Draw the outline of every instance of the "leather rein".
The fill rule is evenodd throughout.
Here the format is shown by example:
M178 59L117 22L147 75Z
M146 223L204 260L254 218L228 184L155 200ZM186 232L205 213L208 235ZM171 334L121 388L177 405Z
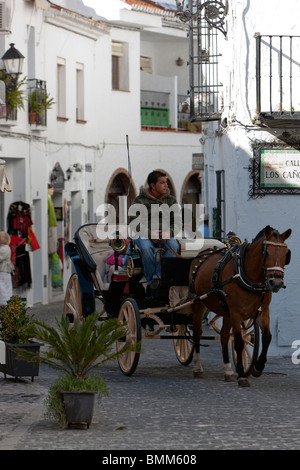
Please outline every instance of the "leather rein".
M278 278L283 279L284 269L279 266L265 267L265 260L267 253L267 245L287 248L287 244L283 243L264 240L262 246L263 269L265 274L265 282L254 283L249 280L245 274L244 265L245 252L250 243L247 242L241 243L239 239L233 245L227 244L227 248L216 249L208 249L198 253L194 259L201 258L193 269L189 286L190 290L189 297L200 298L195 293L195 282L196 276L200 268L207 259L214 254L218 253L225 253L216 265L212 277L213 287L207 291L201 293L201 296L217 295L220 303L229 316L230 315L225 299L228 295L223 289L224 286L234 281L236 281L240 288L250 293L261 296L260 303L252 323L246 328L242 322L242 329L247 329L251 328L257 319L259 313L260 313L265 296L270 289L267 282L269 278ZM233 258L234 266L234 274L228 279L221 282L221 273L225 266ZM176 257L184 258L168 246L167 247Z

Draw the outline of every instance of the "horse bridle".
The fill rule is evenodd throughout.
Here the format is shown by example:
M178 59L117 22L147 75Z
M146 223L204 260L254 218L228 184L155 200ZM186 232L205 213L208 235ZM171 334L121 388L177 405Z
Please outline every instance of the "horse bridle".
M267 279L271 278L271 277L283 279L284 273L284 268L274 265L276 266L266 268L264 265L264 267L265 275ZM276 242L265 240L263 243L262 251L263 259L264 264L266 262L265 261L267 253L267 248L265 248L269 245L278 247L278 249L282 247L283 248L287 248L287 245L284 243ZM270 272L271 270L273 273L272 275Z
M267 245L277 246L279 248L287 248L287 245L284 243L272 241L264 240L262 246L263 269L265 276L265 281L261 283L253 283L247 279L244 271L243 264L244 252L249 243L244 243L238 247L238 249L234 257L234 270L235 272L233 277L241 287L249 292L259 295L266 293L269 289L268 284L270 279L275 278L283 280L284 274L284 268L279 266L265 267L265 261L267 254Z

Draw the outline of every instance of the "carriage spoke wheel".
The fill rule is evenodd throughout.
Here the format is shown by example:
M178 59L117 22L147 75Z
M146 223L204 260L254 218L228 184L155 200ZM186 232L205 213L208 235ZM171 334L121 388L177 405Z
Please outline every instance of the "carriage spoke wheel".
M244 341L244 348L242 354L242 359L244 371L247 376L249 376L254 363L257 359L259 347L259 327L256 321L253 325L253 319L249 319L244 323L244 327L245 328L241 327L241 331L242 337ZM232 347L232 351L233 361L236 367L237 361L237 355L234 346L234 339L231 334Z
M173 343L176 356L179 362L183 365L189 365L193 359L194 347L193 343L191 341L192 335L191 331L189 327L185 325L179 325L177 330L173 334ZM180 336L187 336L187 339L180 338Z
M128 298L122 303L119 313L118 318L121 324L126 324L127 333L126 337L120 339L116 344L117 352L120 352L125 345L132 345L134 346L141 342L141 324L139 310L136 300ZM130 376L134 373L137 367L140 355L140 352L128 351L118 356L118 360L119 366L124 375Z
M67 287L64 302L64 316L69 318L71 322L77 319L82 319L82 307L81 294L79 282L78 277L76 273L73 273L70 278Z

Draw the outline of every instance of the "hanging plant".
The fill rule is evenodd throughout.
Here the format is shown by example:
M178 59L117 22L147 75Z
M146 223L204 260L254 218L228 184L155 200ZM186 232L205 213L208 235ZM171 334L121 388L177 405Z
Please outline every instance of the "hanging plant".
M26 76L21 80L15 78L8 74L7 74L5 70L0 70L0 80L5 83L6 91L6 103L10 110L10 111L14 112L20 109L25 109L24 104L25 96L25 92L22 88L26 81Z

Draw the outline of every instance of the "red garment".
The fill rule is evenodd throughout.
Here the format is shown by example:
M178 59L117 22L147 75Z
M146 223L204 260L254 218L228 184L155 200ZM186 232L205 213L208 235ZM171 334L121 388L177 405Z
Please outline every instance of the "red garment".
M165 194L157 195L159 196L154 195L152 191L149 189L149 194L150 192L151 196L156 197L154 198L159 199L163 197L164 195Z
M11 241L9 247L10 245L11 251L11 259L12 263L16 266L16 252L18 247L24 244L26 244L26 240L16 235L11 235Z
M25 217L21 215L16 215L13 219L13 229L19 229L25 236L26 234L27 236L29 227L32 225L32 222L30 218L26 216Z

